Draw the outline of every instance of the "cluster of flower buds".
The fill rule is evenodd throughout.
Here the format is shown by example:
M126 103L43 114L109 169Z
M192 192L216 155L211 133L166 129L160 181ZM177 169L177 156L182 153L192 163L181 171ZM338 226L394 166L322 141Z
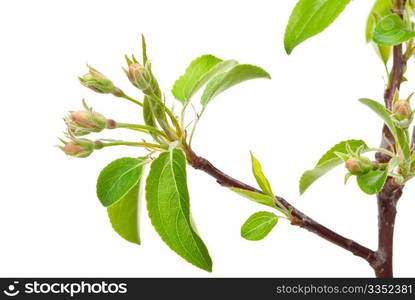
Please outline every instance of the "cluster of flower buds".
M115 87L111 80L107 78L107 77L95 69L88 65L89 70L90 71L83 76L84 77L79 77L81 84L88 88L89 88L96 92L106 94L112 94L117 95L120 91L119 89Z
M70 112L69 116L64 119L66 123L71 134L78 136L85 135L92 132L99 132L106 128L111 129L115 128L116 124L115 120L110 120L104 117L103 115L93 111L92 108L88 107L83 100L83 105L86 110L78 111L74 111Z
M149 61L146 62L145 66L141 65L135 58L133 55L131 59L126 56L127 65L129 70L123 69L131 83L145 94L148 95L153 95L155 91L157 84L151 71L151 65Z
M68 136L70 139L70 141L66 141L62 140L60 141L65 145L61 146L58 146L66 155L74 157L83 158L87 157L93 153L94 149L101 149L103 145L102 142L98 141L92 141L88 139L80 138L76 138L72 136Z

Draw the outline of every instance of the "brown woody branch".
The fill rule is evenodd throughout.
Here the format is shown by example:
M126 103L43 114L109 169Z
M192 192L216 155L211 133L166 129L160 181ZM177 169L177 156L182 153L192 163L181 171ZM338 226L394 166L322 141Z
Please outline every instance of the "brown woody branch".
M297 209L284 199L284 198L276 196L276 199L286 208L292 211L292 224L299 226L349 251L355 255L364 259L371 265L375 267L377 260L375 252L365 247L354 241L344 237L331 230L315 221ZM187 149L186 153L189 164L196 169L201 170L213 177L221 185L225 187L232 187L262 193L262 192L255 188L239 181L233 178L219 170L214 165L204 158L196 155L191 149Z
M397 203L402 194L403 185L398 185L392 177L389 177L380 193L377 195L378 209L378 248L376 252L376 264L373 266L377 277L385 277L389 278L393 277L393 240ZM393 108L393 100L396 92L399 92L405 68L406 68L406 61L403 52L403 46L401 44L393 47L393 65L389 82L384 94L385 107L391 111ZM395 141L389 129L384 125L382 132L382 138L381 147L388 149L393 151ZM402 18L403 16L406 0L393 0L394 7L393 12ZM390 157L377 153L376 157L379 162L388 162Z

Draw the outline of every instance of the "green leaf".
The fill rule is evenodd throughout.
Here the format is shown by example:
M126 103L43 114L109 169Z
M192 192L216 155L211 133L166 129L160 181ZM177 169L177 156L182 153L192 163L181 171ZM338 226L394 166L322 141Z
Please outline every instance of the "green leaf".
M392 48L391 46L387 46L376 44L374 44L374 45L379 57L381 58L382 62L386 65L389 60L389 59L391 56Z
M261 68L256 66L245 64L239 64L228 71L220 74L211 79L207 85L201 98L201 104L205 106L214 98L222 92L237 84L245 81L254 79L259 78L271 78L269 74Z
M143 105L143 117L145 125L157 128L157 125L153 114L151 109L149 97L148 96L144 96ZM155 132L150 131L150 135L154 138L155 141L159 141L157 134L153 133Z
M407 28L407 27L403 20L399 16L392 14L382 18L376 26L373 36L373 40L378 44L392 46L400 44L406 41L415 37L415 32Z
M260 163L251 152L252 170L252 171L257 182L261 189L264 193L273 197L274 197L271 187L269 183L262 170L262 167Z
M383 187L387 178L388 174L388 170L373 170L365 174L357 176L357 181L359 186L362 191L370 195L372 195L378 193Z
M360 102L366 105L370 108L377 114L381 117L390 130L395 139L397 144L401 150L405 160L409 161L411 154L409 142L409 138L406 133L405 129L400 128L396 127L391 117L391 112L388 110L380 103L370 99L364 98L359 100Z
M368 42L372 41L374 30L379 21L384 17L390 14L392 7L392 1L390 0L376 0L369 14L366 25L366 41Z
M349 146L352 151L356 151L359 147L363 146L363 150L365 150L368 148L366 144L363 140L347 140L339 143L334 146L323 155L320 159L316 165L317 166L319 166L329 160L339 158L336 152L344 154L347 154L347 145L350 145Z
M148 96L144 96L143 105L143 118L146 125L149 126L156 128L156 122L154 117L151 111L150 102L148 101L150 101Z
M248 191L243 189L235 188L231 188L229 189L240 195L248 199L260 204L269 206L273 208L276 208L275 200L274 197L252 191Z
M346 161L350 158L350 155L348 154L346 154L342 152L337 152L337 151L335 152L336 156L337 156L343 161L345 162Z
M204 55L192 61L188 68L186 69L185 74L180 77L175 83L173 87L172 92L176 99L180 101L185 105L189 102L192 96L206 83L216 75L222 72L226 71L237 64L237 61L233 60L222 61L222 60L212 55Z
M169 151L161 153L158 158L153 161L151 167L147 180L146 187L146 191L147 207L152 224L164 242L174 251L179 255L192 264L202 269L210 272L212 269L212 262L207 249L205 245L198 235L191 220L189 195L187 187L186 170L186 159L183 151L177 148L174 148Z
M260 240L267 236L272 229L274 228L278 221L278 216L273 213L269 212L261 211L263 212L258 212L250 216L247 220L243 225L241 229L241 236L247 240L256 241Z
M303 173L302 177L300 179L299 190L300 188L300 194L302 194L319 178L324 175L335 167L341 164L344 161L338 157L339 153L347 154L347 144L352 151L356 151L359 147L363 146L364 151L368 148L364 141L360 140L348 140L337 144L324 154L321 158L316 165L314 169L309 170Z
M374 30L376 26L383 16L390 14L392 7L392 0L376 0L376 1L372 8L367 20L366 29L366 41L371 43L373 36ZM374 47L377 53L382 60L385 65L386 65L391 55L391 47L389 46L374 44Z
M107 208L108 215L113 228L119 235L128 241L133 243L140 244L139 227L138 221L140 216L138 215L139 209L139 182L122 198L119 201Z
M347 183L351 176L352 178L353 174L351 173L346 173L344 179L344 184L348 184Z
M391 116L391 112L385 108L382 104L376 101L370 99L364 98L359 99L359 101L373 110L378 116L382 118L382 119L391 131L394 136L396 136L396 128L390 116Z
M124 157L113 161L102 170L98 178L96 189L98 198L104 206L109 206L115 203L125 196L138 182L142 175L143 166L146 162L146 160L128 157Z
M303 194L308 188L312 184L319 178L324 175L335 167L341 164L342 160L337 158L336 159L332 159L327 161L315 168L304 172L300 179L300 194Z
M402 152L402 154L404 158L407 162L409 162L411 157L410 142L410 141L409 137L405 129L400 128L396 128L396 135L397 143Z
M291 53L295 47L307 39L321 32L334 22L334 21L344 9L351 0L299 0L290 17L285 31L284 44L287 54Z
M146 65L148 59L147 54L147 48L145 38L143 34L141 35L142 49L142 55L143 65Z

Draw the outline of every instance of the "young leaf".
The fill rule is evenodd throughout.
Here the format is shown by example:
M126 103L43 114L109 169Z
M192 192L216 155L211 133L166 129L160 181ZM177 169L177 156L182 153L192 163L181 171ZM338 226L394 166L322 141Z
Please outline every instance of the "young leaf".
M269 212L261 211L263 212L258 212L250 216L247 220L243 225L241 229L241 236L247 240L256 241L260 240L267 236L270 231L274 228L278 221L278 216L273 213Z
M147 48L145 38L143 34L141 35L142 49L142 55L143 65L146 65L148 59L147 54Z
M366 98L362 98L358 100L373 110L376 114L382 118L382 119L391 131L394 136L396 136L396 128L391 118L390 119L391 112L384 107L383 105L376 101L369 99Z
M392 14L382 18L376 26L373 36L373 40L378 44L392 46L400 44L406 41L415 37L415 32L407 28L403 20L397 15Z
M391 112L384 107L383 105L376 101L369 99L364 98L359 100L360 102L366 105L379 115L388 127L395 138L398 145L401 150L405 160L409 161L411 154L409 142L409 139L404 129L396 127L391 117Z
M369 14L366 25L366 41L369 42L372 40L375 27L382 18L390 14L392 7L392 1L390 0L376 0Z
M122 198L117 202L107 208L108 215L113 228L119 235L128 241L133 243L140 244L139 227L138 221L139 215L138 216L139 206L139 182Z
M334 152L336 155L337 156L343 161L345 162L346 161L350 158L350 155L348 154L342 153L344 152L336 152L338 151Z
M313 169L304 172L300 179L300 194L303 194L308 188L313 183L319 178L324 175L335 167L341 164L342 160L338 158L336 158L327 161L318 166Z
M138 182L140 179L142 174L143 166L146 162L145 160L137 158L125 157L113 161L102 170L98 178L96 189L97 195L103 206L109 206L115 203L125 196Z
M257 182L261 189L264 193L273 197L274 197L271 187L269 183L262 170L262 167L260 163L251 152L252 170L252 171Z
M357 176L357 181L359 186L362 191L370 195L372 195L378 193L383 187L388 175L388 170L373 170L365 174Z
M376 1L372 8L367 20L366 29L366 41L371 43L373 36L374 30L377 24L381 19L383 17L391 13L392 5L392 0L376 0ZM391 47L389 46L374 44L376 51L385 65L387 63L390 57L391 53Z
M340 153L346 154L348 153L347 148L348 148L352 151L356 151L358 148L363 146L363 151L367 150L367 146L364 141L360 140L348 140L337 144L324 154L321 158L316 165L314 169L309 170L303 173L302 177L300 179L299 190L300 188L300 194L303 194L308 188L312 184L319 178L324 175L335 167L341 164L343 161L339 156Z
M240 195L248 199L263 205L265 205L269 206L273 208L276 208L275 200L273 196L271 196L259 193L252 191L248 191L243 189L235 188L231 188L229 189Z
M344 180L344 184L348 184L347 183L350 178L351 177L354 175L349 172L345 174Z
M191 97L206 83L212 78L216 75L222 72L226 71L237 64L237 61L233 60L222 61L222 60L212 55L204 55L192 61L188 68L186 69L185 74L180 77L175 83L173 87L172 92L176 99L180 101L185 105L189 102Z
M201 104L205 106L215 97L222 92L239 83L249 80L259 78L271 78L269 74L261 68L256 66L245 64L239 64L234 67L228 71L220 74L211 79L207 85L201 98Z
M143 118L146 125L149 126L156 128L157 128L157 126L153 113L152 113L148 96L144 96L143 105ZM157 141L159 141L158 137L157 136L154 132L150 131L151 136Z
M147 207L152 224L164 242L174 251L179 255L192 264L202 269L210 272L212 269L212 262L207 249L205 245L198 235L191 220L189 195L187 187L186 170L186 159L183 151L177 148L174 148L169 151L160 154L158 158L153 161L151 167L147 180L146 187L146 191Z
M328 161L332 159L339 158L338 156L340 153L344 154L348 154L347 148L349 147L350 150L354 152L358 150L361 147L363 147L362 152L366 151L368 148L365 142L361 140L347 140L339 143L334 146L323 155L320 159L316 165L317 166L319 166Z
M406 130L401 128L396 128L396 135L397 143L402 152L402 154L404 158L407 162L409 162L411 157L410 142L409 137L407 134Z
M295 47L307 39L321 32L334 22L334 21L351 0L299 0L290 17L285 31L284 44L287 54L290 54Z

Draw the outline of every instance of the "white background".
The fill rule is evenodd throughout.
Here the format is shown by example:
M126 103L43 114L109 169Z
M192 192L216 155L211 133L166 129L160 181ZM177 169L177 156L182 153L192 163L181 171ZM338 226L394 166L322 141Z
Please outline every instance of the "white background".
M259 65L272 74L272 81L260 80L248 82L222 94L208 108L194 140L194 149L227 173L254 185L250 169L250 149L260 159L276 193L283 196L312 217L340 233L374 249L377 242L377 213L375 196L362 195L353 179L345 187L342 182L345 169L339 168L314 184L302 198L298 193L298 180L303 171L312 167L324 152L339 141L352 138L363 139L371 146L378 146L382 122L356 100L361 96L382 100L384 85L384 70L380 61L364 40L364 24L373 1L353 1L329 30L299 46L290 57L284 53L282 34L295 1L222 1L106 1L102 0L76 1L1 1L0 8L1 48L0 52L1 112L0 276L7 276L251 276L347 276L374 276L366 262L312 234L281 221L265 240L258 242L245 241L239 236L240 226L251 213L267 209L240 197L216 184L207 174L188 168L192 210L200 233L207 245L214 262L213 273L209 274L188 264L165 246L152 228L144 207L141 212L141 246L126 242L113 232L104 209L94 195L97 172L116 157L141 154L140 150L119 147L96 152L87 159L70 159L54 147L65 126L62 121L68 110L80 109L82 97L96 110L113 119L124 122L142 122L140 112L132 103L107 95L98 95L80 85L76 77L86 72L86 62L100 70L127 92L136 97L141 96L129 83L121 69L124 54L140 53L139 33L147 36L149 55L160 84L173 104L170 88L192 59L202 54L211 53L221 58ZM411 181L399 203L395 245L395 275L414 276L414 187ZM102 133L99 137L137 138L134 134L120 130ZM408 95L414 82L404 84L404 95Z

